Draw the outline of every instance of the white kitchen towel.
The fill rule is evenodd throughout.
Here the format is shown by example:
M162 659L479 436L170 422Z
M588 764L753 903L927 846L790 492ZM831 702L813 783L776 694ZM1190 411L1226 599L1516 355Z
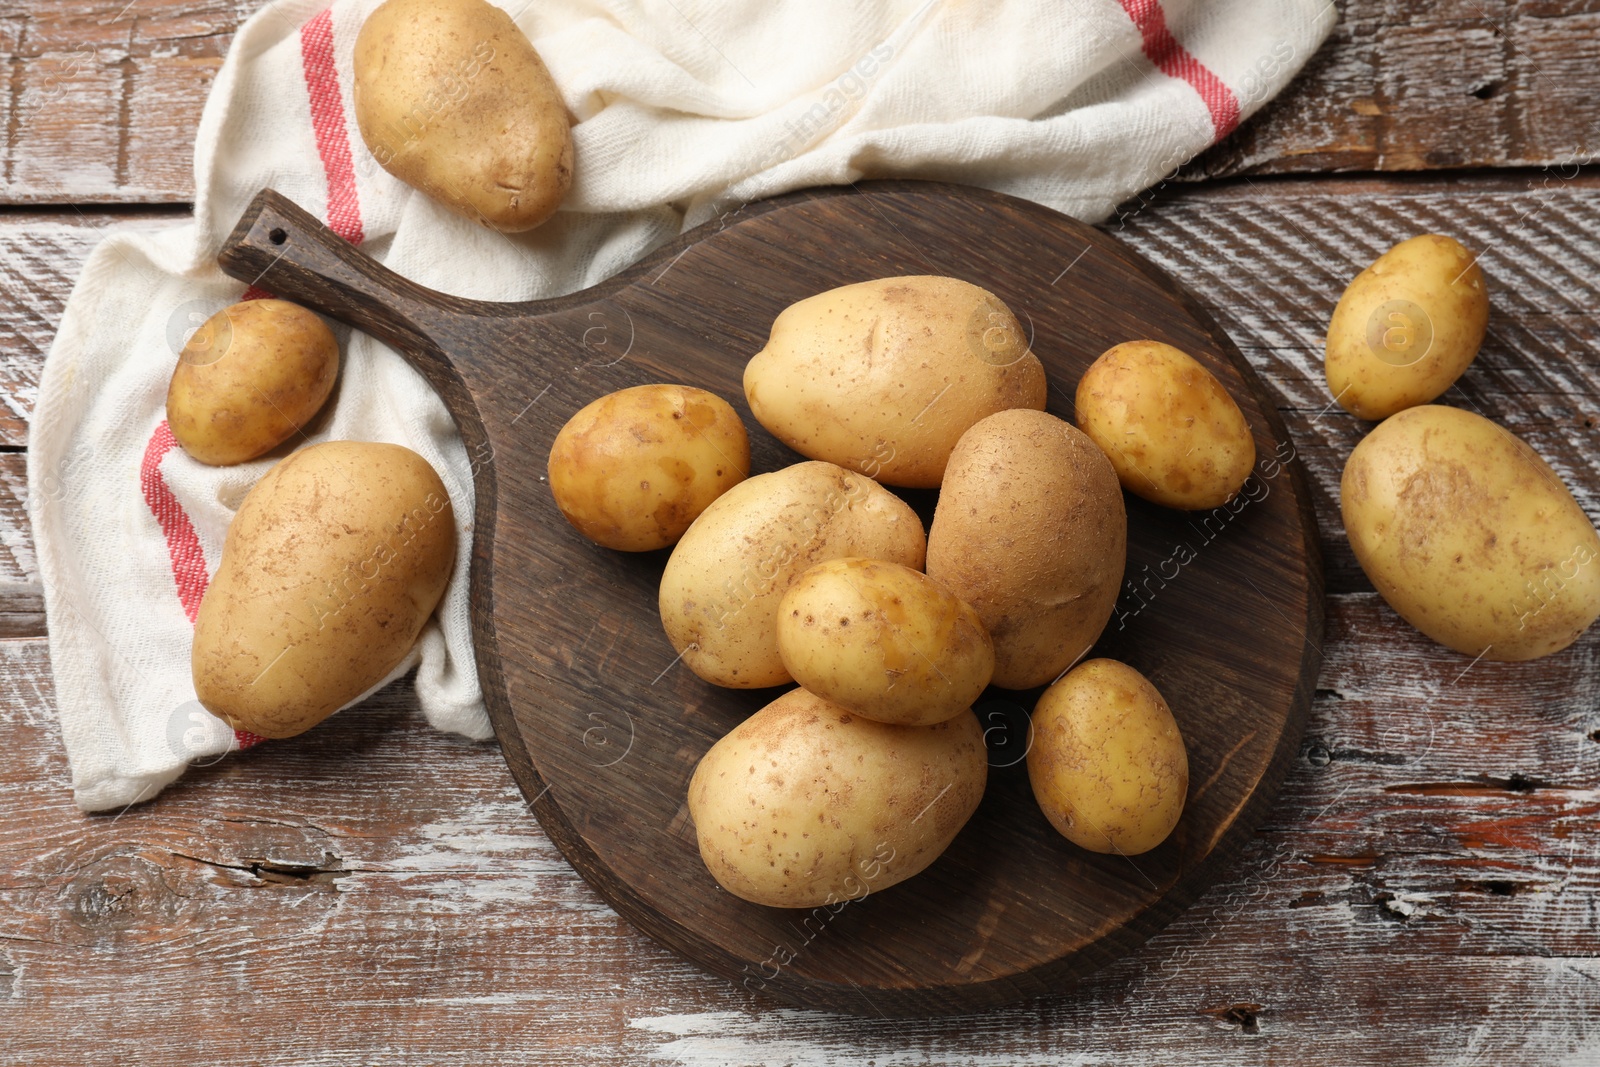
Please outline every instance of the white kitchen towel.
M272 461L216 469L198 464L175 446L164 422L165 389L184 337L210 314L252 292L219 272L213 257L253 195L267 185L282 191L399 272L425 285L468 297L512 301L564 294L599 282L686 229L788 189L878 177L935 178L1005 191L1094 222L1223 136L1282 88L1322 42L1337 17L1328 0L1017 0L984 4L947 0L666 0L497 0L536 44L575 118L576 181L561 211L539 230L513 238L489 232L444 210L383 172L361 142L351 110L351 46L374 0L275 0L241 26L204 110L195 147L195 220L167 230L112 232L88 258L44 370L28 451L29 493L61 723L78 803L90 811L148 800L194 760L214 758L257 739L235 735L195 703L189 656L193 618L238 503ZM434 726L481 739L490 733L472 661L466 590L473 494L469 458L441 403L401 358L369 338L342 330L343 374L334 405L308 429L308 438L399 442L418 451L441 472L462 528L457 569L437 617L399 673L415 666L419 705Z

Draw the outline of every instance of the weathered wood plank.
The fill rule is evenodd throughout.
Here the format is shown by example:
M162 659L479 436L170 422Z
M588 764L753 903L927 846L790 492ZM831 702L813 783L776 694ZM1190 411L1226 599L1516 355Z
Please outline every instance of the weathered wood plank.
M884 1022L783 1010L697 971L628 929L568 868L526 811L496 750L429 731L400 686L309 734L197 769L154 804L87 818L70 805L42 640L0 643L0 876L0 1054L14 1062L51 1062L65 1043L151 1064L178 1064L238 1047L238 1019L248 1014L252 1055L311 1063L499 1063L1025 1063L1117 1060L1206 1064L1444 1062L1469 1046L1490 1062L1546 1062L1600 1052L1588 1023L1600 1007L1600 933L1592 914L1600 866L1589 831L1595 810L1597 634L1549 665L1484 665L1454 680L1461 664L1394 622L1373 594L1348 594L1330 603L1329 660L1308 743L1267 828L1225 878L1165 932L1064 999L958 1020ZM1381 632L1388 667L1370 655ZM1521 772L1534 784L1496 787Z
M1600 100L1587 88L1600 56L1600 15L1589 0L1463 0L1431 5L1389 3L1385 0L1337 0L1341 18L1333 36L1289 90L1228 140L1187 167L1190 176L1361 170L1393 171L1500 166L1557 167L1599 152ZM5 152L0 170L0 203L182 202L193 198L192 139L204 101L235 29L260 4L252 0L16 0L0 12L0 54L6 61ZM1289 61L1275 52L1260 61L1268 65Z

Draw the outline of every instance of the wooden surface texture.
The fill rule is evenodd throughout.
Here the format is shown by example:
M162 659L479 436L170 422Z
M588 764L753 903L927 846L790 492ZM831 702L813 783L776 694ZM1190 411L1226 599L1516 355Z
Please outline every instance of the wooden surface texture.
M1600 633L1535 664L1474 665L1420 637L1383 604L1354 563L1337 516L1337 474L1364 426L1329 404L1320 369L1322 332L1342 284L1390 241L1432 228L1482 249L1493 300L1489 342L1447 403L1478 406L1528 439L1565 478L1591 519L1600 518L1600 300L1600 180L1566 163L1595 151L1595 4L1343 2L1336 37L1283 98L1189 170L1235 178L1163 186L1105 227L1188 285L1266 381L1306 468L1321 530L1328 588L1324 660L1306 735L1267 820L1215 886L1140 949L1059 997L954 1020L895 1021L786 1009L697 969L630 928L566 864L532 819L498 749L431 732L400 686L309 734L196 768L152 805L86 818L72 804L55 713L21 455L41 361L82 258L108 225L162 226L181 221L190 191L186 144L227 37L252 4L140 0L106 59L133 87L87 66L64 119L22 121L16 101L123 5L15 0L0 7L0 49L9 57L10 112L0 227L0 837L0 1063L584 1064L1174 1064L1594 1064L1600 1061ZM1434 174L1329 176L1330 170L1420 169ZM157 62L182 67L191 74L141 80Z

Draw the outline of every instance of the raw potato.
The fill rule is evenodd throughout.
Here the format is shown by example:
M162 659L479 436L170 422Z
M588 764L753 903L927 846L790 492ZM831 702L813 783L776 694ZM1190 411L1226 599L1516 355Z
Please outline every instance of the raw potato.
M767 345L747 365L743 385L753 414L769 431L801 454L863 472L888 485L939 487L951 451L963 433L983 417L1008 408L1044 409L1047 387L1044 371L1015 316L993 293L958 279L935 276L890 277L837 288L791 305L774 322Z
M1443 394L1472 363L1485 335L1489 311L1486 282L1473 254L1450 237L1430 233L1403 241L1384 253L1349 284L1336 307L1328 331L1324 372L1331 392L1344 409L1363 419L1380 420L1404 409L1429 402Z
M336 337L316 314L295 304L274 298L237 303L214 314L187 340L171 379L166 402L167 421L177 443L194 459L213 465L231 465L258 458L294 435L318 413L332 391L340 367Z
M742 899L772 907L805 908L857 899L900 882L926 869L948 846L980 803L987 777L987 754L976 716L968 712L934 726L894 726L859 717L801 688L784 695L736 727L704 755L689 784L688 804L704 862L719 885Z
M928 538L926 571L977 610L995 645L994 685L1022 690L1051 682L1090 648L1106 625L1116 600L1126 561L1127 520L1121 490L1109 459L1088 437L1064 421L1041 411L1011 410L987 417L966 433L953 452Z
M712 501L747 476L750 468L749 439L734 408L713 393L681 385L645 385L617 391L594 401L575 414L555 436L547 473L556 503L569 522L585 536L606 547L626 551L647 551L673 545Z
M299 450L272 468L245 498L226 535L221 562L204 595L195 623L192 657L193 680L199 702L233 727L273 739L302 733L383 681L406 657L445 590L455 559L456 531L451 503L439 476L419 454L398 445L331 441Z
M1064 837L1093 852L1134 855L1151 850L1167 838L1180 819L1189 785L1186 749L1174 717L1158 690L1137 670L1113 659L1092 659L1075 668L1043 694L1033 712L1027 766L1035 797L1048 820Z
M916 570L879 560L844 558L821 563L804 572L781 598L777 620L778 647L784 665L799 684L846 709L876 721L905 725L928 725L945 721L969 709L990 681L994 666L994 646L975 611L943 586Z
M1529 660L1567 648L1600 616L1600 536L1559 477L1531 447L1500 426L1474 413L1441 406L1421 406L1399 413L1378 426L1356 446L1341 479L1341 507L1352 550L1376 589L1402 617L1434 640L1464 654L1495 660Z
M1123 488L1158 505L1187 510L1206 510L1222 506L1236 495L1253 469L1256 454L1253 437L1239 406L1223 386L1205 367L1181 350L1159 342L1144 340L1119 344L1101 355L1081 378L1076 393L1076 424L1107 454Z
M776 623L779 601L798 575L819 561L849 556L876 558L920 569L926 545L922 524L908 505L870 479L824 462L805 462L743 481L709 505L679 542L666 565L660 585L659 609L667 636L688 667L707 682L735 688L754 688L790 682L777 646Z
M524 231L539 225L555 212L573 180L573 149L566 106L537 52L508 14L484 0L386 0L364 22L353 47L354 109L362 137L378 163L393 175L464 216L506 233Z

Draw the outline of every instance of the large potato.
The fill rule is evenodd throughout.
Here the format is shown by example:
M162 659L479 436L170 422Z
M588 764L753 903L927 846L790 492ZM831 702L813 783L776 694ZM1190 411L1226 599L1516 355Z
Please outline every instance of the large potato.
M989 682L994 668L994 647L976 612L946 588L916 570L880 560L842 558L819 564L802 573L781 599L777 619L777 643L783 663L795 680L813 692L866 718L902 725L928 725L949 719L970 708Z
M748 437L739 416L727 402L706 390L676 385L646 385L616 391L594 401L576 413L557 433L548 462L549 483L557 505L569 522L585 536L606 547L627 551L649 551L675 543L710 502L748 476L750 461Z
M1250 429L1237 403L1216 378L1189 354L1163 343L1145 340L1119 344L1101 355L1081 377L1076 393L1076 425L1104 450L1124 488L1159 505L1186 510L1211 510L1226 503L1238 492L1255 465L1255 448Z
M398 445L332 441L302 449L273 467L246 497L227 531L221 562L204 595L195 623L191 668L198 700L232 727L274 739L304 732L378 683L404 660L445 590L455 557L456 532L451 504L438 474L419 454Z
M743 380L752 413L767 429L801 454L868 474L886 484L911 487L938 487L952 448L966 430L985 416L1008 408L1044 408L1047 388L1044 372L1016 318L997 297L982 288L954 278L934 276L890 277L837 288L790 305L774 322L767 345L749 361Z
M987 775L987 759L981 728L970 711L934 726L896 726L852 714L802 688L783 695L732 730L702 757L689 784L688 804L703 861L724 890L743 899L772 907L805 908L857 899L896 884L924 870L944 851L981 802Z
M796 577L817 562L847 556L881 559L920 569L926 545L922 524L909 506L869 478L823 462L806 462L745 480L714 501L690 527L667 561L659 591L659 609L668 638L692 671L709 682L738 689L778 685L792 680L777 649L776 622L779 602Z
M235 303L211 316L186 342L170 382L166 404L167 421L177 443L193 458L211 465L233 465L261 456L295 434L316 415L332 391L338 373L339 353L335 336L316 314L295 304L274 298Z
M1399 242L1360 273L1346 288L1333 313L1326 342L1325 369L1329 389L1343 408L1363 419L1380 420L1406 408L1427 403L1443 394L1474 360L1486 332L1489 304L1484 276L1472 253L1447 235L1427 234Z
M1013 410L989 416L966 433L954 450L928 537L926 572L976 609L995 645L994 685L1022 690L1053 681L1095 642L1109 618L1119 590L1126 559L1127 520L1121 490L1108 458L1088 437L1064 421L1041 411Z
M1027 765L1034 796L1049 821L1065 837L1090 851L1133 855L1148 851L1166 839L1180 819L1188 789L1187 753L1177 724L1161 694L1139 671L1112 659L1092 659L1076 667L1042 694L1032 715Z
M572 182L573 152L567 109L541 58L508 14L484 0L387 0L367 18L355 40L353 60L353 107L362 138L378 163L396 177L459 213L503 232L531 230L554 213Z
M1441 406L1422 406L1406 410L1384 421L1357 445L1346 464L1341 481L1341 507L1352 550L1376 589L1403 618L1433 639L1461 653L1496 660L1530 660L1568 647L1600 614L1600 536L1558 476L1530 446L1500 426L1474 413Z

